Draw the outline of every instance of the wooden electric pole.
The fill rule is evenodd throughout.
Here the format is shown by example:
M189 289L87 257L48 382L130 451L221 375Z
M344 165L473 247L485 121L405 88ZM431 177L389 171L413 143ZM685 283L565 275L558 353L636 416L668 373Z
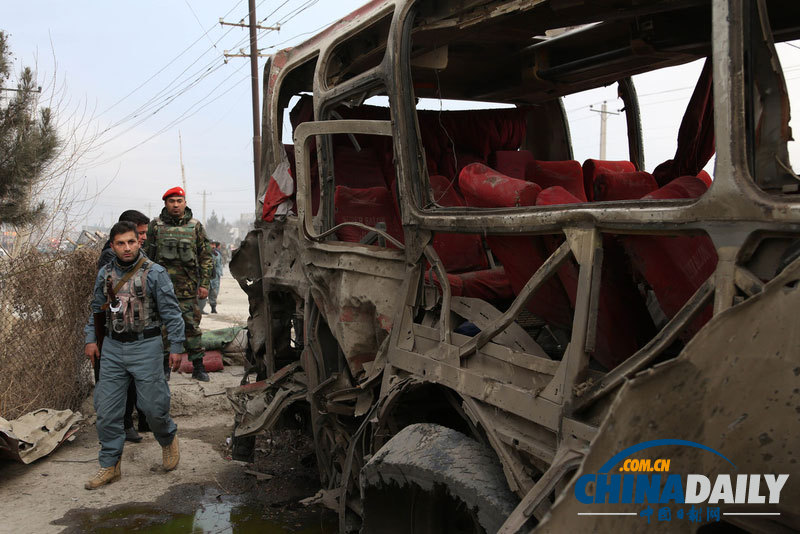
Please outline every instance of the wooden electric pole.
M202 222L204 225L207 224L206 213L206 197L212 193L209 193L205 190L203 190L202 194L201 192L202 198Z
M600 110L594 109L591 106L589 110L600 113L601 120L600 127L600 149L599 160L606 160L607 131L607 117L609 114L614 115L619 115L619 112L607 111L607 102L603 101L602 105Z
M186 179L184 166L182 156L182 142L180 130L179 131L179 157L181 173L182 181L182 185L185 193L188 195L188 193L186 193L187 189Z
M250 54L244 54L242 50L237 54L224 53L224 57L250 57L251 77L252 111L253 133L254 181L255 193L258 194L261 162L261 143L260 120L258 63L259 53L257 45L257 30L279 30L281 26L265 27L258 25L256 18L256 9L255 0L248 0L249 16L249 22L246 27L249 27L250 47ZM220 24L241 27L245 27L244 23L230 23L220 19Z

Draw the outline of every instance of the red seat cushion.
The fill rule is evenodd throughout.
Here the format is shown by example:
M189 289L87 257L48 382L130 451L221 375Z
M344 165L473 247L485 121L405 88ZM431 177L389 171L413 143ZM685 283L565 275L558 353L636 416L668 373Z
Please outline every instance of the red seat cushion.
M512 300L515 296L512 287L503 267L499 267L492 269L479 270L457 274L447 273L452 295L484 299L489 302L502 303ZM433 283L440 288L440 284L436 273L430 270L426 274L426 280Z
M655 190L659 187L651 174L643 171L636 171L634 172L604 172L598 175L594 183L594 201L603 201L630 200L639 199Z
M629 264L613 236L603 236L603 259L595 344L594 358L610 370L630 356L652 337L655 332L644 301L636 287ZM574 261L566 261L558 271L558 276L569 297L573 309L576 303L579 274L579 265ZM542 191L537 201L537 205L576 203L581 201L560 187L552 187ZM564 238L559 236L543 236L546 249L551 253L564 242Z
M433 241L433 246L448 272L456 272L482 270L489 266L480 235L476 234L465 234L443 233L435 233ZM430 179L433 198L439 205L452 207L461 206L466 206L465 200L455 188L455 180L451 181L442 176L432 175Z
M704 170L702 170L697 174L697 178L701 180L705 183L707 187L710 187L713 181L709 173Z
M527 206L535 205L536 198L542 189L537 184L509 177L479 163L474 163L464 167L459 176L459 186L469 206L478 207L504 207Z
M584 202L561 186L552 186L545 189L537 196L536 206L543 205L541 206L580 203Z
M631 235L622 237L623 245L635 268L651 286L661 307L667 318L673 318L684 304L715 270L717 262L716 249L708 236L691 237L687 236L672 237ZM691 175L677 178L663 187L643 197L650 199L685 198L697 198L707 189L703 181ZM710 306L691 324L683 336L686 341L711 318Z
M707 191L707 185L700 179L694 176L682 176L673 180L664 186L643 197L645 199L686 199L697 198Z
M359 189L342 186L337 186L334 193L335 215L335 223L340 224L344 222L359 222L371 227L376 227L377 223L382 222L386 224L387 233L399 241L403 243L403 230L391 194L386 187L375 187ZM337 236L341 241L358 242L367 235L368 231L354 226L346 226L336 231ZM386 244L391 247L391 243Z
M458 178L468 206L494 207L533 206L541 189L537 184L508 177L482 165L475 164L465 168ZM543 245L542 238L535 236L488 236L487 241L494 255L502 264L514 294L518 294L533 274L542 264L548 255ZM535 315L558 327L570 328L572 313L567 295L557 278L553 277L545 283L527 303L527 308Z
M501 173L514 178L521 179L525 179L532 174L535 159L532 153L527 150L519 150L517 151L498 151L494 153L493 162L493 167Z
M605 172L634 172L636 169L633 163L628 161L614 161L587 159L582 166L585 193L588 200L593 202L594 198L594 183L599 175Z
M581 202L585 202L587 199L584 189L583 176L581 165L576 161L572 160L558 161L549 161L535 160L526 179L535 182L544 189L555 186L560 186L569 192Z

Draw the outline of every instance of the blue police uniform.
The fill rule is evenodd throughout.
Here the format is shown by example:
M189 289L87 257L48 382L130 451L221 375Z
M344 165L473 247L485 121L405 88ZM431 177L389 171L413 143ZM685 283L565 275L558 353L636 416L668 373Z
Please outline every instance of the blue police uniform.
M107 334L103 343L101 355L100 379L94 391L94 404L97 417L96 427L101 445L99 461L101 467L113 467L122 455L125 436L123 425L123 417L128 387L131 380L135 382L138 395L137 405L144 413L156 439L163 448L171 444L178 428L170 416L170 391L164 375L161 324L166 327L171 353L182 353L185 338L182 314L169 275L163 267L145 258L145 262L117 293L117 304L106 310ZM107 287L115 285L143 257L141 253L131 264L124 265L116 258L98 272L91 306L92 312L99 313L107 300ZM92 313L85 329L85 343L96 343L94 317Z

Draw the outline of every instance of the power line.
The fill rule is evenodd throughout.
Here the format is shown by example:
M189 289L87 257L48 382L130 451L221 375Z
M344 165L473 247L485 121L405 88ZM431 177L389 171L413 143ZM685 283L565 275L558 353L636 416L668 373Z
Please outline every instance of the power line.
M98 117L103 115L134 94L184 55L209 33L213 29L216 27L216 23L210 27L199 37L160 69L128 93L98 115ZM229 11L225 16L238 7L238 6L244 0L239 0Z
M194 10L188 0L183 0L191 12L201 29L202 31L203 29L202 23ZM208 36L209 30L207 30L202 34L207 37L209 41L212 45L212 47L216 48L216 44Z
M91 168L106 164L132 151L153 139L157 137L176 125L188 119L204 108L228 93L249 76L238 79L233 85L207 102L203 103L208 97L226 81L228 81L232 76L240 71L246 64L243 65L226 78L204 97L188 108L178 117L152 135L131 147L121 152L102 161L96 163L89 168ZM203 104L193 111L191 109L200 104Z

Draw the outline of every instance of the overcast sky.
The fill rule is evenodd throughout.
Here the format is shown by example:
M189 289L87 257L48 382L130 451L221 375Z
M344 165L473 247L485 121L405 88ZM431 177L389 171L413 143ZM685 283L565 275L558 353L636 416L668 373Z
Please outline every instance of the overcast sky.
M17 64L35 66L46 96L53 81L65 99L59 106L66 118L86 106L93 117L92 127L102 134L83 172L88 192L100 191L84 222L109 226L124 209L138 209L153 217L162 207L161 196L167 188L181 184L178 133L181 132L189 203L198 219L202 217L202 191L207 191L206 216L214 211L230 220L252 210L253 196L251 103L248 59L233 58L225 65L222 51L248 47L247 29L218 25L219 17L235 22L247 16L246 0L187 0L126 2L78 0L65 1L5 2L0 28L8 32ZM694 63L666 73L644 75L635 79L641 100L648 171L674 153L678 125L702 64ZM260 31L259 46L266 53L300 42L363 4L365 0L261 0L257 2L257 16L265 27L281 22L281 31ZM599 116L588 107L606 100L612 112L621 107L613 86L566 99L577 160L599 156ZM793 101L800 101L800 49L779 44ZM627 159L623 115L609 116L608 159ZM793 142L792 157L796 169L800 156Z

